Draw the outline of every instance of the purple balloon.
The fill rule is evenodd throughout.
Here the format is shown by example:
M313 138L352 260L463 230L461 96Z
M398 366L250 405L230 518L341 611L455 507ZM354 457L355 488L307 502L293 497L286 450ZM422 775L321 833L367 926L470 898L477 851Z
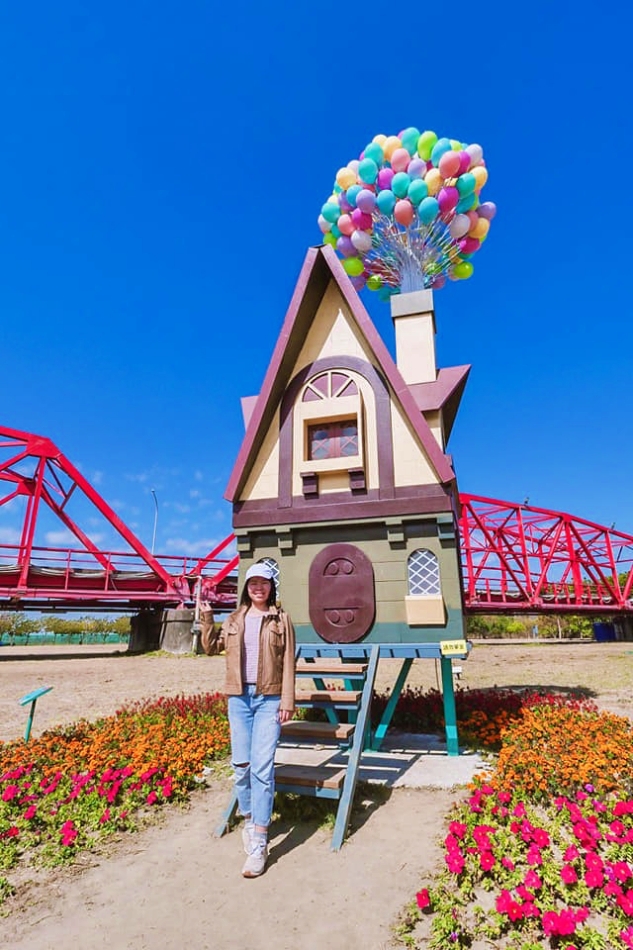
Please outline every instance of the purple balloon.
M388 190L391 186L391 182L395 173L391 168L381 168L378 174L377 182L379 190Z
M357 251L348 236L343 235L337 239L336 247L337 251L344 257L357 256Z
M496 205L492 202L484 202L477 207L477 214L482 217L490 221L495 217L497 210Z
M419 158L414 158L408 163L407 172L412 179L423 177L425 175L427 168L426 162Z
M362 213L371 214L375 208L376 204L376 197L374 193L367 189L363 189L358 194L356 200L356 206Z
M341 192L338 196L339 205L342 213L348 213L353 210L353 206L349 202L346 197L345 192Z
M353 287L358 291L362 290L366 284L366 279L364 275L358 275L350 278Z

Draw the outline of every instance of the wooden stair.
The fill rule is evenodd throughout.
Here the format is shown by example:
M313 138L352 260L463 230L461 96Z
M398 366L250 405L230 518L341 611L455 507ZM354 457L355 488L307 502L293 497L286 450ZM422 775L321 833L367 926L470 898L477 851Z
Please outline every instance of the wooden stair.
M283 725L279 749L286 759L294 754L303 760L296 763L285 761L277 765L275 771L276 793L289 793L334 799L339 801L331 845L332 850L339 850L343 843L349 821L362 753L370 723L369 714L379 656L379 646L372 648L368 662L350 663L338 657L320 657L313 660L297 659L296 666L297 687L295 694L296 708L323 709L329 721L294 720ZM215 832L217 837L227 831L237 809L237 801L234 794ZM299 688L304 680L312 680L314 688ZM323 750L330 745L331 758L339 761L330 761ZM305 754L319 762L306 765ZM342 750L347 759L340 761Z

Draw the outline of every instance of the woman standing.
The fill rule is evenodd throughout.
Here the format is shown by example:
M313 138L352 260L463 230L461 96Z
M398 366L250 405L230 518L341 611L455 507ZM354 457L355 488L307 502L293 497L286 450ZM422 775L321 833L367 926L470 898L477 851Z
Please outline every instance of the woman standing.
M239 813L246 819L242 835L247 858L242 871L245 878L257 877L264 872L268 856L268 830L272 815L274 795L274 758L282 724L290 720L294 711L295 681L295 637L293 625L287 614L276 606L277 595L273 572L266 563L258 563L248 568L238 608L224 622L220 636L221 644L226 651L226 685L231 741L231 751Z

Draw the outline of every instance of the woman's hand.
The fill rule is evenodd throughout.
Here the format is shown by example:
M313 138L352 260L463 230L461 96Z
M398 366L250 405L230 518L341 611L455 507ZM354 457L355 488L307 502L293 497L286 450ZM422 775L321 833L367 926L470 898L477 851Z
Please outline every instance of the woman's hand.
M278 715L279 721L282 725L290 721L293 715L293 712L289 710L280 709Z

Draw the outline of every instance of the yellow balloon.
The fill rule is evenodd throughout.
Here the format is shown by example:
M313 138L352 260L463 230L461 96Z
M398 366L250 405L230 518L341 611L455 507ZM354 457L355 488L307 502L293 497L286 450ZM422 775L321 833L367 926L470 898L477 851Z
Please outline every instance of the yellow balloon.
M456 278L460 280L467 279L472 275L474 269L472 264L468 261L462 261L454 267L453 273Z
M371 140L375 143L379 144L383 149L385 143L387 139L387 136L383 134L378 134Z
M462 150L460 141L454 140L448 140L450 141L451 149L455 151L460 151Z
M425 175L424 180L428 188L428 192L430 196L435 196L439 191L442 185L442 177L438 168L432 167Z
M468 234L472 237L476 238L480 240L487 235L491 223L486 218L479 218L475 225L469 230Z
M338 196L335 194L333 194L328 198L326 203L329 203L334 204L338 206L339 204Z
M390 161L394 151L402 146L401 139L396 135L387 137L382 145L384 155L386 160Z
M350 168L346 167L341 169L337 172L336 179L337 184L344 190L346 190L350 187L355 184L357 180L356 175Z
M488 174L487 170L485 166L475 166L469 171L475 179L476 183L476 190L481 189L485 184L488 179Z

